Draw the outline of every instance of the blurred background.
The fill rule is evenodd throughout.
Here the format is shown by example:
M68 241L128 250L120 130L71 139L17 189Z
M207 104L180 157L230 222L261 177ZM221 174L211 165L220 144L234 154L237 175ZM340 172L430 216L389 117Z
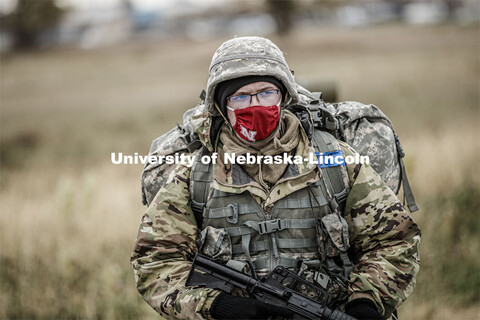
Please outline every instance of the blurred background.
M476 0L396 1L299 0L295 1L141 0L0 0L0 319L103 319L158 318L137 293L129 260L142 214L139 177L142 165L113 165L109 159L112 152L146 154L153 139L181 122L183 112L197 103L199 94L206 84L208 68L212 54L222 42L236 35L258 35L270 38L283 50L297 81L311 90L324 91L328 102L354 100L378 105L392 121L405 149L408 174L421 210L412 215L422 228L421 267L415 291L399 311L400 319L478 319L480 312L479 224L480 208L479 144L480 70L480 2Z

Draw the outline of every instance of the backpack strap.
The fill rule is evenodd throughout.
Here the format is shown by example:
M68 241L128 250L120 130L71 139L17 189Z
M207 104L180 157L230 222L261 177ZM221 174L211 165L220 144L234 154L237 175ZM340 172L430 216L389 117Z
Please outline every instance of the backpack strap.
M338 208L339 212L343 212L348 194L349 188L345 183L343 177L344 173L341 172L346 170L344 166L333 166L331 167L321 168L321 169L327 189L333 198L330 201L330 207L333 213ZM312 140L313 145L316 151L321 153L332 152L340 150L340 145L334 136L324 131L318 129L314 129Z
M406 171L405 166L403 160L405 154L399 140L398 136L394 133L395 142L398 155L398 158L401 170L401 180L403 184L403 188L404 194L405 199L410 212L414 212L419 210L419 209L415 201L414 195L408 180Z
M190 178L191 207L196 219L198 226L200 227L202 223L203 219L203 212L208 198L208 194L210 189L210 185L213 179L213 166L212 162L206 164L201 161L202 156L211 155L207 148L202 147L199 152L192 167Z
M341 123L331 111L332 110L328 110L327 106L322 99L322 92L312 92L309 97L313 98L306 107L312 115L314 127L327 132L331 134L336 138L340 138L342 135L343 128Z

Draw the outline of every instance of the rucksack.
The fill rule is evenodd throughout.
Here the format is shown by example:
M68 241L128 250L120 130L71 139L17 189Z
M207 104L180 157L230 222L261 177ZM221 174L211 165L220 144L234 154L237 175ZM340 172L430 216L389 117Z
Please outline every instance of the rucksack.
M181 154L186 153L191 153L202 146L190 122L193 115L197 113L203 113L205 110L205 104L200 104L186 111L183 116L183 125L178 124L166 133L153 140L149 152L149 156L165 156L177 153ZM142 203L149 206L158 191L165 183L170 173L174 169L176 164L159 163L151 162L147 162L141 174Z
M403 161L404 153L398 137L394 132L392 123L384 113L377 107L371 104L367 105L356 102L342 102L334 104L326 103L322 100L320 92L312 93L299 86L298 90L301 98L299 104L287 108L297 116L306 130L313 130L306 124L313 121L313 128L328 132L338 139L344 141L354 148L360 154L369 156L370 164L382 178L395 194L399 193L400 186L403 182L404 194L410 213L418 210L406 173ZM202 146L197 135L194 130L190 121L194 114L205 112L205 106L202 102L193 108L187 110L183 116L183 125L178 124L168 132L152 141L149 155L155 156L168 155L179 153L191 153ZM175 164L147 163L141 175L142 201L143 205L149 205L158 191L165 183ZM201 213L202 207L205 203L211 178L211 165L201 165L201 161L196 161L197 165L192 166L192 175L200 177L196 179L198 187L191 189L192 201L193 210ZM336 181L342 178L338 174L334 174L330 179L333 185L343 186L344 182ZM306 132L310 138L314 132ZM309 111L313 119L307 114L305 110Z
M313 115L315 126L330 133L338 139L345 142L355 149L359 154L369 156L370 164L397 196L402 184L406 204L410 212L414 212L418 210L407 175L403 159L405 155L399 139L394 130L392 122L379 108L372 104L368 105L353 101L334 103L327 103L321 99L321 92L311 93L299 86L298 90L303 96L307 96L309 100L306 106Z

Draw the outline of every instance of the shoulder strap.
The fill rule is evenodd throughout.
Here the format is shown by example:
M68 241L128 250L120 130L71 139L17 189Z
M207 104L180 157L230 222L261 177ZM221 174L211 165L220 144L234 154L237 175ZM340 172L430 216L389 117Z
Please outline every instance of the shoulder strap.
M401 170L401 179L403 186L404 196L406 200L407 205L411 213L419 210L414 198L413 192L409 183L404 163L403 158L405 154L399 140L398 136L395 133L394 135L398 157L399 162Z
M194 162L191 173L190 194L191 192L191 206L197 220L197 223L201 224L203 217L203 211L205 207L211 183L213 179L213 164L205 164L201 161L201 157L210 154L206 148L202 147ZM348 194L348 186L344 182L342 170L346 170L344 166L334 166L321 169L324 177L327 189L332 196L330 200L330 206L333 212L338 208L342 213ZM312 142L316 151L321 152L331 152L341 150L338 142L332 135L319 129L315 129L312 138Z
M349 191L349 187L343 177L347 175L345 165L339 165L320 168L328 192L331 196L329 203L330 209L332 213L321 219L328 231L329 221L333 217L342 223L342 248L338 247L340 251L341 267L330 257L326 258L327 267L329 271L334 273L346 283L353 268L353 264L347 253L348 247L348 226L343 216L346 201ZM316 151L323 153L339 151L340 146L336 138L327 132L317 129L313 132L312 142Z
M213 179L213 163L206 164L201 161L202 156L211 154L205 147L202 147L196 158L191 170L190 181L191 207L196 219L199 226L202 224L203 218L203 211L205 207L208 196L210 185Z
M330 207L333 213L338 208L339 212L343 212L343 211L348 193L349 186L345 184L345 180L343 178L345 167L340 165L341 166L336 166L321 168L325 183L328 190L332 197L330 201ZM337 140L330 134L324 131L318 129L314 129L312 140L313 145L316 151L321 153L332 152L340 150L340 146Z

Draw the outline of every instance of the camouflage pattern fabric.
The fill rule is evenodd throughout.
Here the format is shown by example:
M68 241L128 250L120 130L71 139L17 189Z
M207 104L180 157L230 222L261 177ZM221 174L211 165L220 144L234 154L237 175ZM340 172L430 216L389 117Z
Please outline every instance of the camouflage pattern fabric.
M341 138L362 155L369 155L370 164L380 175L396 195L400 189L401 173L395 142L393 127L387 116L377 107L373 105L367 105L352 101L348 101L335 104L326 104L327 109L340 121L344 130ZM176 153L188 153L186 140L196 138L195 130L202 126L207 112L204 103L186 111L183 116L183 126L178 125L165 134L152 141L149 155L157 156L168 155ZM169 174L173 169L175 165L163 164L147 164L141 176L142 189L146 199L146 204L150 204L160 187L164 185ZM308 106L308 97L299 93L300 104ZM209 137L203 137L207 142Z
M348 282L349 290L349 300L362 297L373 298L381 314L388 318L413 291L416 282L415 277L419 269L420 261L418 251L421 235L419 227L393 192L370 165L352 164L347 166L352 185L347 201L344 215L349 227L349 240L354 260L354 269L351 274ZM355 154L355 150L346 144L341 143L345 149L350 150L351 154Z
M203 254L209 256L215 260L219 262L223 262L225 263L231 260L232 256L232 246L229 234L223 229L219 229L209 226L208 226L202 230L199 238L197 242L199 246L199 251Z
M371 160L370 165L375 169L390 188L396 193L398 193L401 179L401 174L396 147L393 129L390 121L386 115L374 105L366 105L358 102L350 101L334 104L334 114L344 126L343 139L359 153L363 155L369 155Z
M327 250L326 255L332 257L338 255L338 251L347 251L349 247L349 240L343 238L342 229L343 231L343 225L338 214L333 213L328 215L327 215L321 219L324 226L329 236L328 239L322 239L322 243L323 242L331 241L332 245L326 245ZM330 252L327 251L330 250Z
M209 77L207 86L205 103L209 112L215 116L220 114L214 106L214 92L217 85L222 82L235 78L253 75L267 75L274 76L282 82L287 90L288 94L285 104L295 104L300 100L296 89L297 85L282 52L274 43L267 39L260 37L242 37L232 39L223 43L215 52L209 69Z
M291 105L295 104L308 105L310 99L304 94L309 92L296 83L285 59L279 48L268 39L257 37L243 37L227 41L220 46L213 56L211 64L205 103L188 110L183 116L183 126L178 126L152 142L149 154L156 156L187 152L187 139L203 124L199 122L205 119L204 114L207 110L211 115L219 115L213 103L213 95L216 85L221 82L238 77L249 75L272 75L281 80L287 89L289 97L284 105ZM374 105L366 105L352 100L335 104L326 104L326 108L339 120L344 129L341 139L351 145L360 154L370 156L372 166L392 190L397 194L400 188L401 174L395 142L392 124L386 115ZM141 179L144 196L148 205L164 182L175 165L161 164L147 164L142 174ZM209 141L209 137L203 137L205 141Z
M214 297L219 293L211 289L193 289L184 287L193 258L198 249L196 241L198 231L194 216L189 204L188 178L190 168L177 166L171 173L167 180L165 187L161 188L142 219L131 261L134 269L137 288L145 301L164 317L180 319L198 319L209 318L209 310Z
M142 192L143 192L145 204L150 204L155 195L161 187L166 183L166 179L174 168L175 164L148 163L148 161L141 175ZM149 155L155 156L159 156L173 154L176 152L183 152L187 151L186 134L177 128L173 128L168 132L152 141Z
M183 126L178 125L163 135L153 140L149 151L149 155L154 157L170 155L177 153L188 153L187 145L189 141L195 137L195 130L203 125L202 121L205 121L206 109L204 104L200 104L186 111L183 116ZM147 163L141 175L141 183L145 204L150 204L159 190L166 182L167 178L175 166L175 164L159 163ZM196 118L201 117L200 124Z
M347 165L351 189L346 203L345 216L349 229L349 238L355 266L348 282L349 300L361 297L367 297L375 301L379 311L387 317L400 305L413 290L415 283L415 276L419 268L418 247L420 239L420 230L393 192L369 165ZM219 292L209 289L185 288L184 284L195 253L198 249L196 242L198 227L189 204L189 191L190 168L178 164L168 179L167 183L159 192L143 217L131 261L135 271L138 290L145 300L162 315L168 318L209 318L209 309L214 297ZM345 155L354 154L355 150L342 143L342 150ZM296 182L308 184L299 175ZM265 209L268 203L260 201L260 205ZM289 184L284 186L285 190L291 188ZM230 192L239 192L232 187Z
M418 248L421 234L418 226L392 191L370 165L347 164L346 169L351 190L347 198L343 216L348 224L350 252L353 258L354 268L348 280L349 300L364 297L374 301L379 312L386 318L404 301L413 290L419 266ZM143 216L131 260L139 293L161 316L171 319L211 319L210 308L219 291L205 288L188 288L184 286L194 255L199 249L196 241L199 229L190 205L190 178L191 168L178 163L169 174L165 184L161 187ZM210 137L211 116L217 112L213 104L214 91L217 84L228 79L253 74L274 75L284 83L289 95L288 103L297 103L296 85L280 50L266 39L254 37L232 39L224 43L216 52L213 59L207 88L206 111L200 111L192 117L192 124L195 132L209 151L214 152ZM231 193L250 192L261 208L267 212L269 207L292 192L322 178L318 170L312 171L306 163L285 181L278 184L278 195L270 195L268 191L256 187L227 185L214 179L211 188ZM214 171L216 179L229 179L228 167L216 165ZM341 142L341 149L345 156L355 154L355 149ZM213 239L219 234L211 233Z

